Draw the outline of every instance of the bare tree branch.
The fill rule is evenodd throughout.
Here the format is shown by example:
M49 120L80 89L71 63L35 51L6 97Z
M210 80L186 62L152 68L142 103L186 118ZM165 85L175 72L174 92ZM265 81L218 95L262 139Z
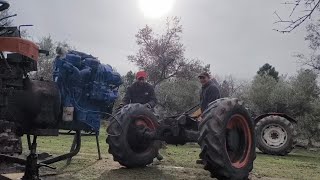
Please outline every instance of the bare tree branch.
M289 24L283 29L273 29L273 30L284 33L288 33L291 32L299 26L308 19L310 19L315 10L319 7L320 1L320 0L297 0L293 2L286 2L283 4L293 6L292 10L289 16L289 19L290 20L284 20L279 16L277 12L274 13L277 17L279 20L273 23L276 24ZM306 13L302 15L297 17L295 20L291 20L290 18L294 15L293 14L297 13L297 8L307 8L301 12L303 12Z
M278 17L280 21L283 21L276 11L273 13Z
M300 4L301 0L297 0L297 2L291 12L289 16L290 18L296 9Z

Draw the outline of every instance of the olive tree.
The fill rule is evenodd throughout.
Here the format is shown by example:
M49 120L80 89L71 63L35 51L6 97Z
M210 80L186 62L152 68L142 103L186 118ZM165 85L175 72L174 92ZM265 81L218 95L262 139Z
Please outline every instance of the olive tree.
M149 81L155 86L159 85L162 82L174 78L184 78L189 80L209 66L203 67L200 60L194 59L187 59L185 56L185 47L181 41L182 33L182 26L180 23L180 19L176 17L173 18L169 18L167 19L165 32L162 34L156 34L150 26L146 25L144 28L140 29L136 35L136 42L139 48L138 52L134 55L128 56L128 60L134 63L141 69L145 70L149 75Z
M308 141L308 147L311 147L312 145L312 141L315 140L320 140L320 116L320 99L318 98L311 103L311 108L312 106L311 112L310 112L307 114L298 118L298 130L301 136L307 139Z
M298 71L298 75L294 77L291 78L291 83L293 91L292 95L290 99L290 108L293 113L294 116L302 116L306 114L311 113L312 109L312 102L319 97L319 89L317 79L317 75L314 71L310 70L305 70L301 69L303 70Z
M50 35L49 36L45 36L41 38L39 42L37 43L40 49L46 50L49 51L49 55L48 56L41 54L40 55L37 66L38 70L35 72L31 73L31 77L35 79L41 79L48 80L52 80L53 67L53 63L56 56L56 48L59 47L63 47L67 49L71 47L65 42L58 42L54 41Z
M168 80L162 83L156 88L156 92L158 100L159 108L159 113L163 115L172 115L183 112L199 103L199 94L201 86L197 79L190 80L182 79L171 79L173 80Z
M252 83L248 93L248 97L250 108L256 113L263 113L270 112L272 108L272 105L271 105L269 100L271 92L273 91L276 86L277 82L273 77L266 75L261 76L257 74L252 82Z

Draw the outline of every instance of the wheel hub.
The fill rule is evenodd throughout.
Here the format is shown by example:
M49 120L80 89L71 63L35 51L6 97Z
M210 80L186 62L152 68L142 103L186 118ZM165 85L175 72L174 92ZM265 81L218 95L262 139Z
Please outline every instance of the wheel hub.
M132 150L138 153L140 153L144 152L148 150L152 141L148 139L143 137L144 132L149 131L153 131L156 129L151 121L151 120L146 117L136 117L134 121L132 123L129 128L128 139L128 144L131 146Z
M281 147L281 146L287 142L287 133L283 127L279 125L273 124L266 126L262 131L261 138L262 138L264 143L270 147L277 148Z
M236 152L239 146L240 141L240 137L238 132L236 131L238 130L233 129L231 130L229 130L227 134L227 145L229 150L233 152Z
M273 132L272 134L271 132L271 138L274 139L278 139L279 138L279 134L277 132Z

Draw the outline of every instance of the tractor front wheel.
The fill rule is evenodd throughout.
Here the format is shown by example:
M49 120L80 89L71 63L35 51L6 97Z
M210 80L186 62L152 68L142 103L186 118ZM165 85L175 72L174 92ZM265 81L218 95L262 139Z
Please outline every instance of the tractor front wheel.
M141 136L141 132L155 132L158 125L157 119L151 110L143 105L139 104L129 104L121 109L116 115L114 120L112 121L107 130L108 133L107 142L109 145L109 153L113 155L114 161L120 162L120 164L129 168L143 167L152 163L154 158L156 157L160 148L160 141L147 139Z
M253 168L253 162L256 156L255 153L255 147L254 124L245 108L243 107L241 102L237 99L233 99L223 98L225 99L220 99L210 104L207 110L202 114L202 120L199 125L200 135L198 142L201 147L200 157L203 161L206 170L211 171L211 176L220 179L241 180L248 179L249 174Z

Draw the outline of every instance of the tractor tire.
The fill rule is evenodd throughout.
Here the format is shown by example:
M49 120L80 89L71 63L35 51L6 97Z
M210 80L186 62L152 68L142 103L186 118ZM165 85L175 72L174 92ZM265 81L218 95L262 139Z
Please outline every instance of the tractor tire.
M107 130L108 134L109 134L106 141L109 145L109 153L113 155L114 161L118 162L125 167L130 168L144 167L152 163L154 158L156 157L160 148L160 141L152 140L147 140L137 136L137 130L143 128L149 131L155 131L158 126L158 121L152 110L140 104L130 104L125 106L120 110L119 110L115 116L116 120L112 121Z
M198 142L201 148L200 158L203 159L204 169L211 172L211 177L223 180L241 180L248 179L250 173L253 168L253 162L256 158L255 147L254 124L247 111L238 99L224 98L215 101L209 105L202 115L202 119L199 125L200 135Z
M294 148L297 141L296 140L297 133L294 128L294 127L290 121L282 117L274 115L272 115L264 118L259 121L256 125L255 129L257 141L257 146L259 150L266 154L275 155L279 155L283 156L286 155L291 152Z

